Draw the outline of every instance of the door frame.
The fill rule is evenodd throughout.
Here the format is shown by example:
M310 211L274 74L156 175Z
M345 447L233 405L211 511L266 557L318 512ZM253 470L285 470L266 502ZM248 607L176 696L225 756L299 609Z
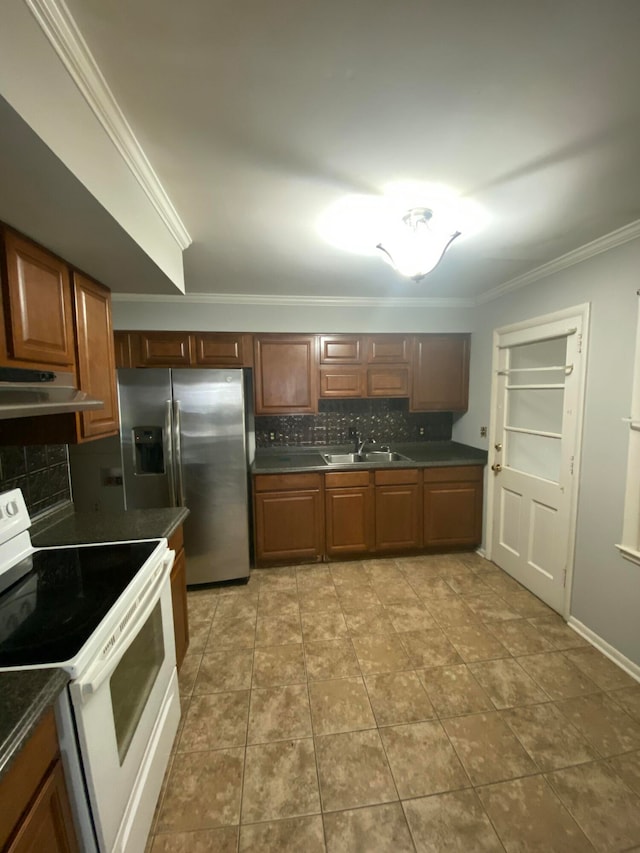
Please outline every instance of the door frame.
M526 330L556 322L567 321L567 331L572 328L572 320L581 320L581 330L576 333L581 335L579 351L582 356L579 365L576 422L576 433L574 437L574 453L571 488L569 499L569 525L564 588L563 618L568 619L570 610L577 524L577 513L580 479L582 439L587 368L590 303L585 303L497 328L493 331L491 377L490 421L489 430L489 456L487 470L487 508L485 532L485 557L492 559L494 518L495 480L490 465L492 459L495 441L497 414L498 392L499 342L501 335Z

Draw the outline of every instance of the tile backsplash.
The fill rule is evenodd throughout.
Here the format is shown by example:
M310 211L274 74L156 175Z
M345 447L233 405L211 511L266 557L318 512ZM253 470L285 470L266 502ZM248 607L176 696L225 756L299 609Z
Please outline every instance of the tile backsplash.
M66 444L61 445L19 446L8 446L0 447L0 493L17 487L22 490L28 510L32 518L57 505L71 500L71 494L69 476L68 449Z
M433 413L409 413L409 400L404 398L382 398L378 399L319 400L319 413L311 415L255 416L256 446L262 448L278 446L310 446L339 445L349 443L349 428L356 429L363 438L374 438L378 444L391 444L395 442L451 440L453 417L451 412Z

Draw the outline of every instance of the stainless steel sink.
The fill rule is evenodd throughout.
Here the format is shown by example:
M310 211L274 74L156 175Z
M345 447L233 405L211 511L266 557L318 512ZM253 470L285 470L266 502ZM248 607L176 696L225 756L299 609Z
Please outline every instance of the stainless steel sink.
M322 454L322 457L326 464L335 465L393 462L400 461L409 461L407 457L393 451L373 451L360 454L354 453L334 453Z
M372 451L370 452L365 452L362 456L363 461L372 463L375 462L385 462L404 461L408 461L408 457L393 451Z
M335 453L333 454L322 454L323 460L328 464L350 464L363 462L365 458L361 455L356 453Z

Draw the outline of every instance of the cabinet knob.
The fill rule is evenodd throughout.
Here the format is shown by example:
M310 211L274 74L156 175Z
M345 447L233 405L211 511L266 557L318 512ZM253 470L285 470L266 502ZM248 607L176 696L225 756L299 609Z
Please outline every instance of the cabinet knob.
M500 463L496 463L491 466L491 470L496 474L502 471L502 466Z

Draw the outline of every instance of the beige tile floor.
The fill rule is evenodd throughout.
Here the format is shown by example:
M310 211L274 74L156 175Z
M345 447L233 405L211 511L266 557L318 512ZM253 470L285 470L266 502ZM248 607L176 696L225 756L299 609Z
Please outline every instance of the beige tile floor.
M543 604L490 563L472 553L255 570L248 585L189 593L191 644L180 675L184 713L147 847L153 853L247 853L299 853L468 853L496 851L640 851L640 685L583 640Z

